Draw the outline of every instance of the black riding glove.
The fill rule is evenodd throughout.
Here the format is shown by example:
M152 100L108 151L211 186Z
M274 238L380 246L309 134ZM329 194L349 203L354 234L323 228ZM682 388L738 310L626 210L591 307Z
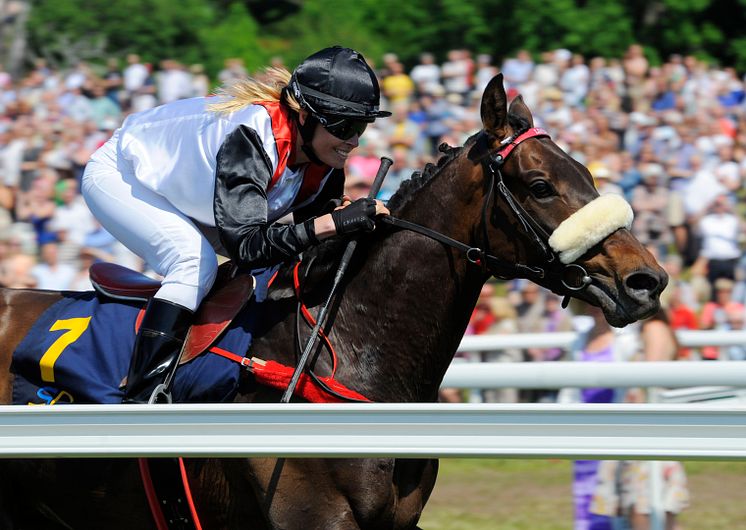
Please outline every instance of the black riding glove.
M376 203L374 199L362 198L353 202L348 206L342 209L335 210L331 214L335 227L336 233L340 235L353 233L361 231L369 232L375 230Z

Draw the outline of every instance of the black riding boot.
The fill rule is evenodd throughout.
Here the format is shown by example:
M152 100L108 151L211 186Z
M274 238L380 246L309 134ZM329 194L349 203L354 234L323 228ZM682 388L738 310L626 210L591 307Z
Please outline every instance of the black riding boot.
M124 403L147 403L157 385L163 382L178 359L180 351L193 317L193 311L163 299L151 298L148 304L136 340L127 378Z

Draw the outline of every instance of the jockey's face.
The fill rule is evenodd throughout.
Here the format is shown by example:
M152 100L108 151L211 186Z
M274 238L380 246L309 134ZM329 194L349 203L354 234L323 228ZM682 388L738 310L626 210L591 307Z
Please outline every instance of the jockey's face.
M323 127L317 125L312 142L312 146L315 152L321 161L330 166L338 169L343 168L352 150L359 146L359 135L356 134L347 140L342 140L334 136Z
M347 140L342 140L334 136L323 127L319 125L315 129L311 145L318 158L324 163L335 169L339 169L343 168L352 150L359 146L359 135L356 134ZM302 111L300 117L301 123L304 123L306 117Z

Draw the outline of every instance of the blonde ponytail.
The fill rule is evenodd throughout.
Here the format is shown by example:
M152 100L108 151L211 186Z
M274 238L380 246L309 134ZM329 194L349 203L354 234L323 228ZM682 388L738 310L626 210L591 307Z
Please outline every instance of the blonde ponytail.
M221 114L229 114L242 109L249 105L262 101L279 101L283 99L282 90L290 81L291 73L284 68L270 67L263 70L262 78L249 77L222 87L216 92L217 101L208 105L206 110ZM300 106L292 96L286 93L284 101L290 109L296 112L300 111Z

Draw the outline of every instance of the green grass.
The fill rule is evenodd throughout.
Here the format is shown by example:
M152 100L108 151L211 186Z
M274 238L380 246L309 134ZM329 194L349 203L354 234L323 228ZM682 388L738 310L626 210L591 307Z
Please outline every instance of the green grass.
M438 480L433 494L425 510L419 526L424 530L572 530L571 461L562 460L442 459ZM683 530L731 530L746 529L746 504L743 499L746 488L746 462L685 462L692 504L679 518Z

